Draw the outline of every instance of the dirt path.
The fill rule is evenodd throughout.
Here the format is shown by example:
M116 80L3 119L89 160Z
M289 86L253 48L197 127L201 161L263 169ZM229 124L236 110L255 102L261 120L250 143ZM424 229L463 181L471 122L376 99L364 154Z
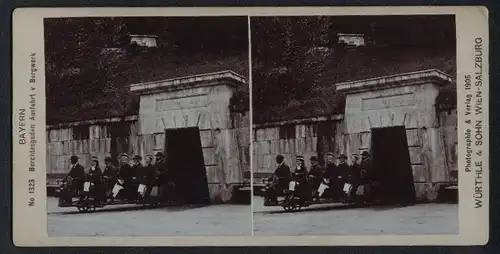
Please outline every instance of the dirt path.
M295 213L284 212L281 207L264 207L262 197L254 197L254 223L255 235L279 235L286 236L309 235L363 235L386 234L458 234L458 204L424 204L399 208L384 208L380 207L350 208L332 205L316 205Z
M251 235L251 218L250 205L218 205L196 208L170 208L142 209L135 206L125 205L120 206L106 207L93 213L78 213L76 208L57 208L57 200L53 198L48 199L48 230L49 236L209 236L236 236Z

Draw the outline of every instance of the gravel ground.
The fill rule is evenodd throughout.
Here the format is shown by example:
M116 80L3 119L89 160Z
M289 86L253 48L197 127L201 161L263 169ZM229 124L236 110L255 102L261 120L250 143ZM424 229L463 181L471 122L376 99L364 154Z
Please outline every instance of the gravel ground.
M78 213L77 208L57 208L57 198L48 198L48 236L210 236L248 236L252 234L250 205L217 205L195 208L176 208L172 207L151 209L147 209L132 205L108 206L91 213Z
M254 196L254 232L256 236L263 235L296 236L305 235L378 235L382 234L403 235L428 234L458 234L459 221L458 216L458 204L422 204L400 208L378 207L368 207L360 208L329 204L321 205L314 205L297 212L286 212L280 207L263 207L263 198Z
M78 213L76 208L57 208L57 198L48 198L48 230L49 236L227 236L251 236L251 217L249 205L217 205L194 208L176 208L172 207L151 209L145 209L132 205L109 206L98 210L93 213ZM423 204L400 208L372 207L357 208L334 205L315 205L293 213L286 212L280 207L264 207L262 197L254 197L254 235L279 235L283 236L304 235L363 235L386 234L458 234L458 204Z

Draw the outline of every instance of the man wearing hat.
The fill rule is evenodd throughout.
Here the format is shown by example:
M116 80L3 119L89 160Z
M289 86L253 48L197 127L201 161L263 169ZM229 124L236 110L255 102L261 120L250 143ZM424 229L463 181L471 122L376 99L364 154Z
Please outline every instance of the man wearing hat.
M120 156L120 169L118 175L118 180L122 186L123 186L126 197L131 198L132 198L135 193L135 188L133 188L133 182L134 174L133 169L129 163L129 158L128 154L124 153L123 152Z
M67 176L71 183L72 187L78 191L79 191L83 189L83 184L85 180L85 171L83 166L78 163L79 159L77 156L73 155L70 159L71 167L70 171Z
M347 163L347 157L345 154L341 154L340 156L339 154L339 163L337 167L338 173L338 183L342 189L343 188L345 184L350 184L351 188L343 190L348 196L350 196L353 190L352 185L353 178L353 174L351 166Z
M138 155L134 155L133 158L132 163L133 173L133 177L136 177L134 178L139 179L142 174L143 168L142 161L142 157Z
M351 167L355 168L355 167L359 166L359 155L355 153L353 153L351 158L352 160Z
M318 162L318 158L315 156L311 156L310 159L311 164L311 168L308 174L308 176L310 180L312 189L315 190L315 194L317 194L317 192L318 188L323 180L324 174L324 169Z
M162 183L165 181L166 184L167 168L166 161L163 153L161 152L157 152L155 155L155 159L154 170L157 178L159 182L156 183Z
M326 173L326 177L329 181L329 187L330 185L329 192L331 194L333 198L337 198L340 193L341 195L342 191L343 185L341 173L338 167L335 163L335 157L333 153L329 152L326 154L327 164ZM339 157L339 161L341 160Z
M89 186L89 191L93 190L93 193L100 202L103 202L105 197L104 198L105 192L101 190L102 185L101 184L101 180L102 172L99 166L99 161L97 156L92 156L91 159L91 165L87 173L86 174L86 182L89 182L91 186Z
M371 161L371 156L369 152L367 151L363 151L361 155L361 161L358 166L360 171L361 176L364 177L368 176L368 175L371 171L372 164Z
M347 156L344 154L340 154L339 157L339 163L337 166L338 176L339 174L340 179L347 180L348 177L351 173L351 168L349 164L347 162Z
M337 167L335 163L335 155L331 152L327 152L325 158L326 156L326 160L325 177L329 180L331 185L331 181L336 179L337 169Z
M174 193L175 189L172 180L173 180L167 167L167 164L163 152L157 152L155 155L156 161L153 167L156 175L156 180L153 185L160 188L160 194L163 201L174 201Z
M117 167L113 166L113 161L111 157L107 156L104 161L105 165L103 176L105 182L104 186L106 189L106 196L109 197L111 196L111 191L115 184L117 179L118 171Z
M151 155L146 155L145 160L145 164L140 173L139 171L139 183L147 188L146 189L145 191L142 195L143 198L147 198L151 192L151 188L154 183L155 179L155 170L153 164L153 156Z
M285 163L284 158L282 155L277 155L276 158L277 167L275 170L273 175L274 175L285 182L286 181L285 185L286 184L287 186L289 179L290 181L291 172L289 166Z
M351 181L353 185L352 187L352 191L350 195L353 199L356 198L356 191L358 187L360 184L360 176L361 178L360 169L360 160L359 162L360 155L358 154L352 154L351 175Z
M288 184L291 179L291 172L289 166L285 163L283 155L277 155L276 160L277 166L272 176L267 180L274 183L269 189L267 189L266 195L266 199L265 204L275 203L277 200L278 193L282 193L284 189L288 188Z
M361 155L361 161L358 167L360 179L359 186L356 187L360 189L359 193L363 192L363 199L367 199L367 193L369 196L369 192L370 191L365 188L370 186L368 184L371 179L372 169L372 165L371 156L369 152L367 151L363 151Z
M133 195L132 193L130 194L135 196L133 197L137 197L137 187L140 183L143 172L142 157L139 155L134 155L132 161L132 179L130 188L132 188L136 189L136 193L135 191Z
M139 175L139 179L142 184L146 185L150 186L149 185L153 184L153 183L155 179L155 172L153 164L153 156L151 155L146 155L145 158L145 165L144 165L142 170Z

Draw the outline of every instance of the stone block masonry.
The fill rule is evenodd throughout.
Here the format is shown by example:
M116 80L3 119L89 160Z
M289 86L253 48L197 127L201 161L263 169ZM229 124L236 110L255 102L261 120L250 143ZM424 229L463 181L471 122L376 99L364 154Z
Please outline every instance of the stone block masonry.
M346 94L346 105L344 114L332 116L263 124L254 126L254 171L259 172L266 172L271 173L274 169L273 157L277 154L283 154L292 168L295 163L294 155L303 155L307 157L314 155L321 157L326 152L332 152L338 155L342 153L347 155L349 164L352 154L358 154L362 151L371 149L371 129L383 127L404 126L406 130L408 149L412 166L416 193L418 200L434 200L441 185L449 185L452 180L451 171L457 170L457 156L456 152L457 140L457 125L456 108L444 111L438 109L436 100L441 86L445 86L452 82L452 77L438 70L432 69L421 71L336 84L337 91ZM335 132L331 133L318 132L320 126L326 126L334 128ZM286 130L295 128L295 133L287 136ZM309 161L305 160L308 167Z

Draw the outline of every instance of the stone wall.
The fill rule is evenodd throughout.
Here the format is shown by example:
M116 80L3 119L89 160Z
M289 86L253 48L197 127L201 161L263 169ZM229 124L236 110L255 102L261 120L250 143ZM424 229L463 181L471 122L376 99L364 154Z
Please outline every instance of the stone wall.
M122 152L132 154L136 151L130 143L137 139L137 126L138 122L136 117L130 117L126 119L105 119L81 122L62 124L55 126L47 126L46 130L47 136L46 163L46 168L48 176L67 174L70 168L70 158L73 154L79 157L79 162L86 168L90 166L90 160L92 156L97 156L102 164L106 156L116 157L116 155ZM124 128L122 137L117 138L112 136L112 126L118 123ZM48 177L48 185L54 185L59 177ZM112 152L112 146L117 147Z
M257 174L275 172L275 156L280 153L285 157L287 164L295 168L295 155L302 155L306 157L306 166L310 168L309 156L323 157L326 152L330 151L337 155L342 153L348 155L348 163L351 163L351 154L371 149L371 132L347 133L345 120L339 119L334 121L317 120L307 123L281 122L278 126L254 126L253 159L253 169ZM456 179L452 179L452 172L457 170L457 148L456 109L438 112L439 118L441 124L433 130L436 134L430 136L426 129L414 128L406 129L408 148L412 165L416 191L418 200L435 199L440 186L455 183ZM287 125L296 129L296 138L279 139L279 129ZM330 125L337 130L332 136L318 136L317 126L321 124ZM425 149L431 149L431 143L440 145L433 152Z
M80 124L78 128L87 128L90 136L84 139L75 139L73 132L75 126L57 127L48 127L47 132L46 169L49 176L54 175L58 177L48 177L48 185L57 185L56 181L60 176L69 172L70 166L70 156L75 155L79 156L81 164L86 168L90 166L91 156L97 156L102 164L106 156L116 157L120 152L125 152L131 155L137 154L142 156L151 155L158 151L164 151L165 133L139 134L139 122L136 120L126 121L128 127L124 132L126 136L115 138L111 137L109 130L112 123L108 122L89 124ZM200 131L200 138L202 142L208 182L213 186L218 187L210 189L215 192L220 192L220 188L225 187L230 188L243 182L243 172L250 170L250 160L249 119L248 114L232 113L231 117L230 128L223 132L219 130L214 131L208 130ZM122 147L112 155L111 146L112 142L117 143L117 147ZM219 158L223 160L217 162L214 158Z
M295 155L302 155L308 158L314 154L321 158L325 152L332 152L337 155L346 154L350 164L352 154L371 150L371 128L401 126L405 127L417 198L421 200L434 200L441 186L457 182L452 176L452 172L457 170L457 123L456 108L451 108L444 110L437 110L436 101L440 86L451 82L451 77L437 70L425 71L337 84L337 90L346 93L345 115L341 116L292 121L254 126L254 172L273 172L275 166L274 157L278 154L284 155L290 166L295 167ZM319 126L328 126L326 131L317 132ZM286 135L287 129L291 129L294 135ZM306 159L306 166L310 166L310 161Z
M449 149L455 146L450 136L456 136L456 129L453 135L453 120L448 119L449 115L440 114L436 106L436 101L439 91L439 87L451 83L452 78L443 72L436 70L423 71L337 84L337 91L347 93L345 112L346 135L348 135L341 146L346 154L362 150L370 149L371 128L401 126L405 127L417 196L418 199L435 199L441 183L449 182L450 178Z
M334 152L338 150L336 142L342 134L342 116L337 115L328 120L326 117L319 118L303 119L274 123L266 125L255 125L253 130L254 134L253 149L254 156L253 171L261 173L272 173L275 169L275 157L279 154L283 155L287 164L291 166L295 166L295 159L297 155L301 155L306 158L305 163L308 168L310 167L309 157L314 156L323 157L326 152Z
M231 98L237 87L241 85L247 85L243 77L229 71L224 72L204 74L167 80L131 85L131 91L140 95L139 123L139 132L142 137L153 136L155 147L147 147L146 151L164 148L165 130L194 127L199 129L210 194L211 202L224 202L230 199L234 188L243 182L244 171L248 169L248 164L245 160L249 145L249 120L247 114L232 113L229 107Z
M138 84L131 86L131 90L140 94L140 104L139 115L129 119L123 127L118 137L110 134L111 126L122 119L106 119L47 127L49 138L47 153L47 171L49 175L55 173L63 174L69 172L69 156L78 155L83 166L88 167L91 156L96 155L102 161L112 153L126 152L132 155L138 154L144 157L157 151L163 151L165 147L165 130L192 127L197 127L199 131L210 194L212 202L225 202L231 199L234 188L240 186L244 181L244 172L250 170L250 129L248 112L240 113L231 112L229 106L231 97L238 85L246 85L243 78L231 72L213 73L162 81ZM86 133L77 137L72 132L82 132ZM113 151L112 146L117 148Z

